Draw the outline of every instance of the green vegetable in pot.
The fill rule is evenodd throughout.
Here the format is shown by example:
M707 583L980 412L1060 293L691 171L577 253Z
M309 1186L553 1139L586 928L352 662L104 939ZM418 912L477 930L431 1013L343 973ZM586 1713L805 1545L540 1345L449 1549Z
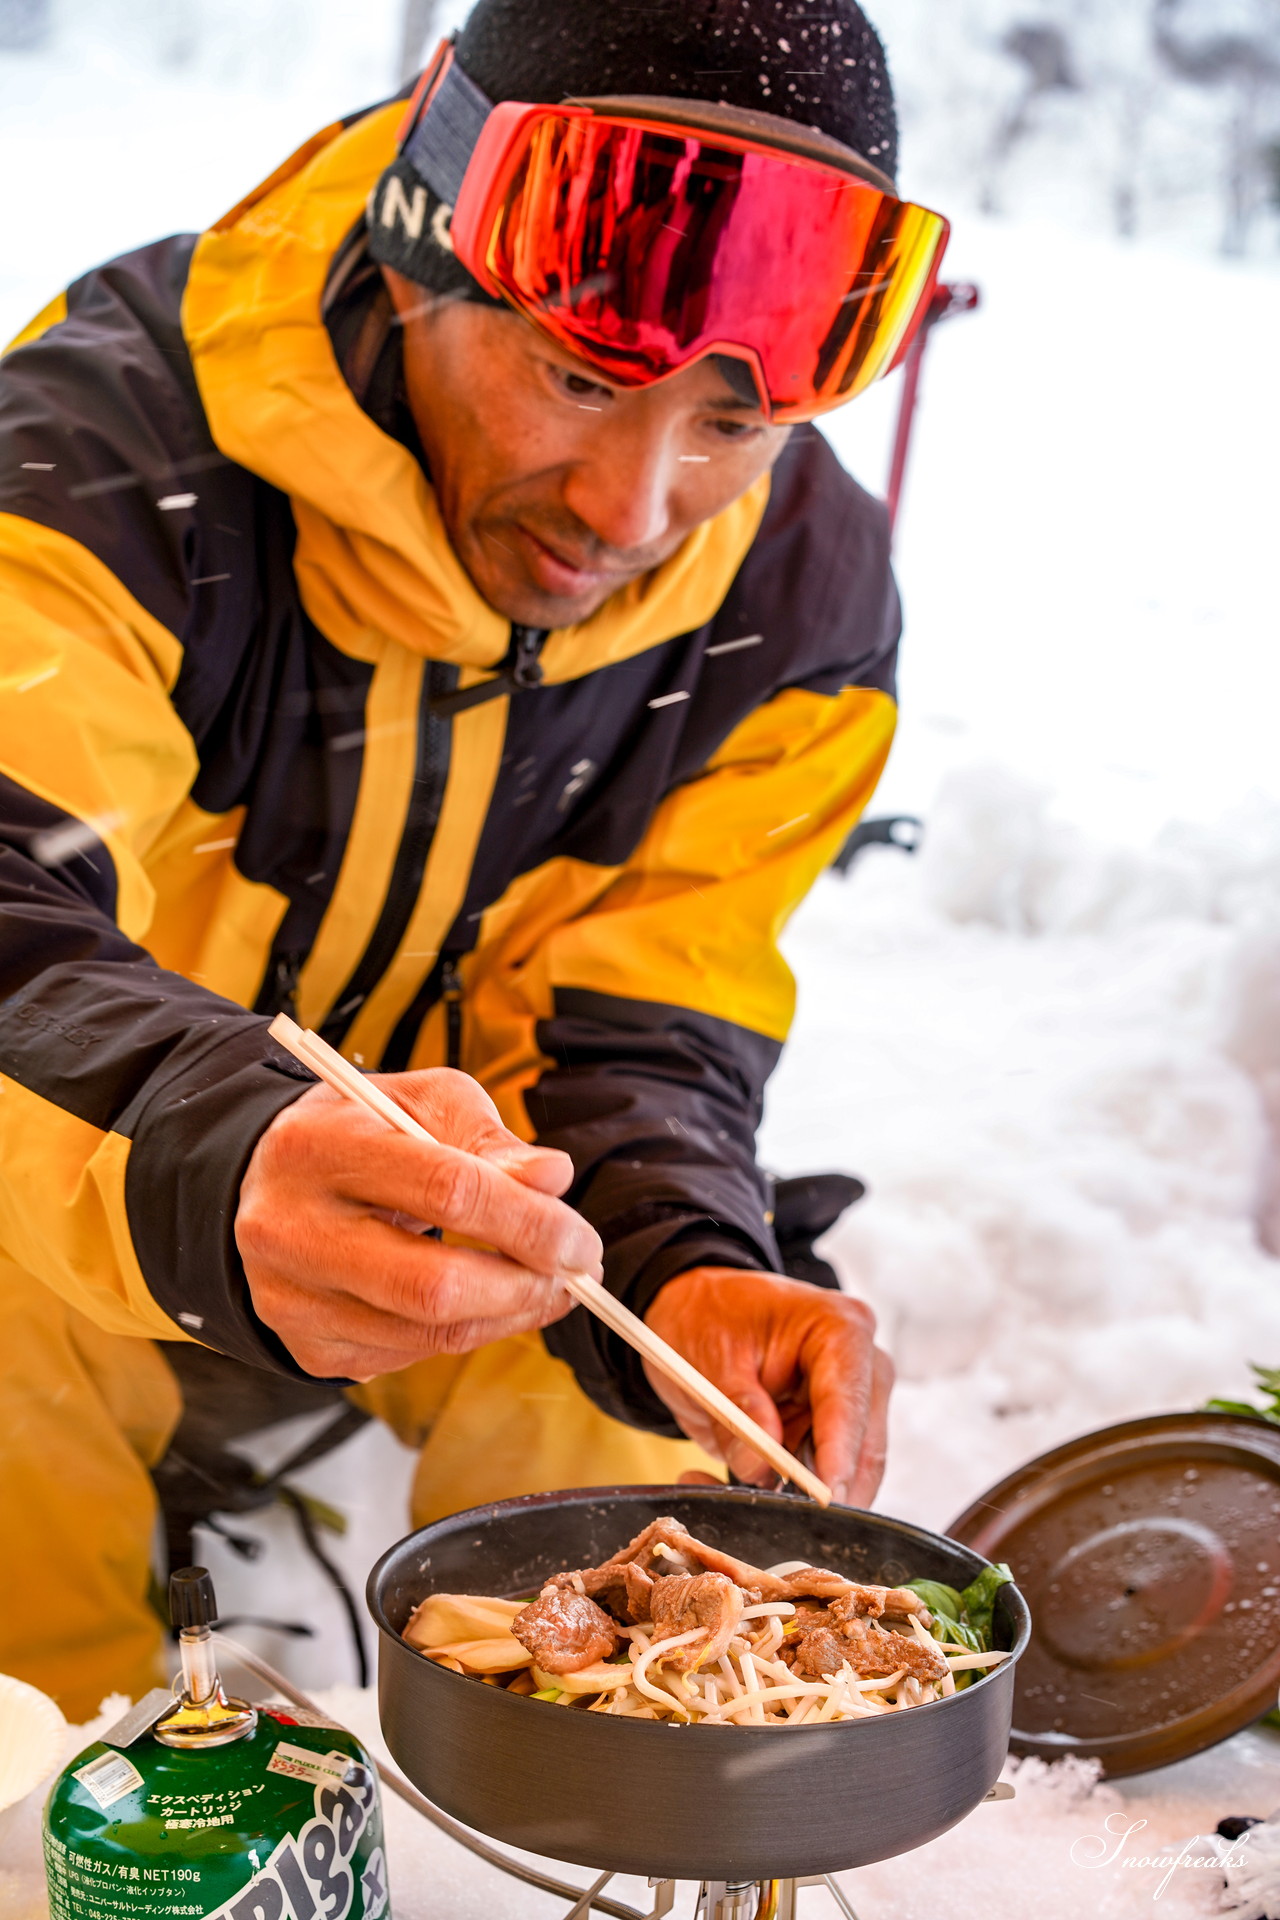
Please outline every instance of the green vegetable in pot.
M958 1621L961 1615L963 1604L959 1591L940 1582L923 1579L909 1582L909 1590L915 1593L934 1614L944 1616Z
M909 1590L917 1594L933 1615L932 1634L936 1641L957 1644L973 1652L989 1651L980 1636L965 1619L963 1599L957 1590L945 1584L925 1579L908 1583ZM962 1688L972 1678L969 1673L955 1676L957 1688Z
M1010 1569L1003 1565L987 1567L962 1593L942 1583L925 1579L907 1582L908 1589L917 1594L934 1616L933 1637L940 1641L951 1641L975 1652L991 1652L995 1597L1000 1587L1012 1581ZM957 1675L957 1686L970 1677Z
M981 1638L983 1651L991 1651L994 1608L997 1593L1002 1586L1012 1582L1013 1576L1008 1566L1003 1563L986 1567L961 1594L964 1620Z

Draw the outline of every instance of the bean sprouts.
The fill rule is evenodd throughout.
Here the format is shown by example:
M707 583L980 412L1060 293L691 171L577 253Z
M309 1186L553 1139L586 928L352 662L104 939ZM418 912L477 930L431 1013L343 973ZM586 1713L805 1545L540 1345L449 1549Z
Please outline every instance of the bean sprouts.
M938 1682L922 1681L899 1671L883 1677L859 1678L846 1665L839 1674L816 1680L801 1678L770 1656L776 1648L767 1640L753 1651L744 1643L720 1657L714 1670L681 1675L660 1673L663 1658L701 1637L697 1630L653 1642L642 1627L630 1628L631 1658L618 1664L616 1681L590 1701L589 1711L623 1717L759 1727L808 1725L869 1717L920 1705L955 1692L954 1671L990 1669L1008 1655L963 1652L947 1656L948 1672ZM589 1697L577 1686L558 1683L552 1675L535 1676L561 1688L556 1705L584 1704ZM464 1670L455 1657L445 1655L439 1662L458 1672ZM572 1684L578 1676L564 1676Z

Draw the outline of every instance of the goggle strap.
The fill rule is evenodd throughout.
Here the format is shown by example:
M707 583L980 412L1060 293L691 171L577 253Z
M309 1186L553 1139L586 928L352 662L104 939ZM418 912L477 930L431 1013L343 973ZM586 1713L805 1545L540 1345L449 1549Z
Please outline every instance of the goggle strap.
M401 152L434 193L451 208L456 204L466 170L485 123L494 107L485 94L452 59Z

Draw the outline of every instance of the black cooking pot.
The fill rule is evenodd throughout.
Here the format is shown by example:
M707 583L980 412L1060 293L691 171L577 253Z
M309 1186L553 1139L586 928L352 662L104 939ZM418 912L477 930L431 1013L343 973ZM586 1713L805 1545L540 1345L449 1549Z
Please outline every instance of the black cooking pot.
M987 1563L959 1544L897 1521L845 1508L822 1509L792 1497L718 1488L644 1487L536 1495L469 1510L414 1533L383 1556L370 1575L367 1602L380 1631L379 1695L382 1726L392 1754L407 1776L438 1806L473 1828L506 1843L592 1868L667 1878L745 1880L786 1878L853 1868L918 1847L954 1825L982 1801L1000 1773L1009 1742L1015 1661L1030 1637L1029 1610L1014 1586L1000 1590L994 1637L1014 1655L980 1682L937 1702L882 1718L795 1729L671 1725L584 1714L515 1695L441 1668L400 1638L413 1607L438 1590L514 1597L533 1592L555 1571L599 1564L659 1515L672 1514L695 1535L758 1566L803 1558L856 1580L892 1583L923 1576L963 1588Z

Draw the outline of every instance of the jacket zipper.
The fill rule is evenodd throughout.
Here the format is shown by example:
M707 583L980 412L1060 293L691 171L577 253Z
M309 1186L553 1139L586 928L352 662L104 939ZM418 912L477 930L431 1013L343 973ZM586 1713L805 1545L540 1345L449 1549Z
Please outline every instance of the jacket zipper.
M548 635L546 630L514 625L512 631L510 677L516 688L525 689L539 686L544 678L540 656Z
M268 980L256 1003L255 1012L274 1014L282 1012L296 1020L297 1008L297 994L300 975L306 956L303 952L292 951L276 954Z
M544 676L540 657L550 631L512 624L508 651L491 678L463 690L455 689L432 697L429 710L438 718L449 718L495 698L537 688L542 685Z
M321 1030L328 1043L339 1046L360 1008L394 956L417 901L442 802L452 744L452 692L456 687L457 669L429 661L419 717L419 740L413 791L387 893L366 949L340 993ZM422 1019L438 997L446 1000L448 1064L457 1067L462 1050L462 990L454 961L446 956L433 970L385 1050L389 1070L398 1070L389 1063L412 1042ZM513 625L502 687L533 688L542 682L541 651L548 634L543 630ZM256 1009L261 1012L284 1012L295 1018L299 978L308 954L287 952L275 955ZM412 1021L413 1037L403 1030Z
M462 1011L463 989L456 963L450 956L442 961L440 985L440 996L445 1006L446 1034L446 1063L449 1068L459 1069L461 1065L462 1039Z

